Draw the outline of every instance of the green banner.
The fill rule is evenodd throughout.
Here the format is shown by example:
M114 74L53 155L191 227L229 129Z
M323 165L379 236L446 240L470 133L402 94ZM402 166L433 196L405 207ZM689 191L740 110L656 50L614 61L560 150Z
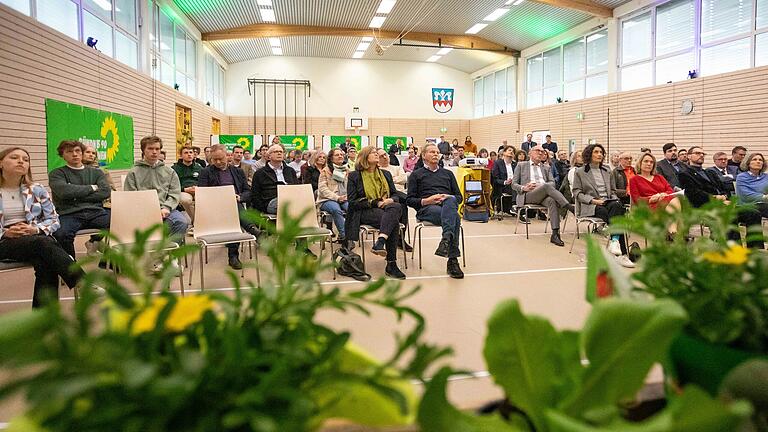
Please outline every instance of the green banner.
M308 150L308 135L298 135L300 136L292 135L279 135L281 142L286 150L296 150L294 149L303 150Z
M358 151L362 148L361 140L361 136L330 136L330 148L332 149L337 147L346 141L346 138L350 138L350 142L353 143Z
M400 150L405 150L408 142L407 137L401 136L383 136L383 147L385 151L389 152L389 148L397 143L397 140L401 140Z
M219 135L219 144L225 145L228 151L233 151L234 146L238 145L242 147L249 152L253 153L254 144L253 143L254 139L254 135Z
M110 112L98 110L74 104L65 103L51 99L46 99L46 129L47 163L49 171L64 165L64 160L57 154L57 147L62 140L78 140L87 145L95 147L100 165L110 169L130 169L134 163L134 133L132 117Z

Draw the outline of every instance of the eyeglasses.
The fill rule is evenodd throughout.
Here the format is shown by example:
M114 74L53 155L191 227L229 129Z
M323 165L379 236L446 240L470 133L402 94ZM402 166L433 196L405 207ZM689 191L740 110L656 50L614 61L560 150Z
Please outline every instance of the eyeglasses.
M719 158L715 160L719 161L726 161L729 159L727 158Z
M692 155L702 155L706 156L707 154L704 152L695 151L690 153Z

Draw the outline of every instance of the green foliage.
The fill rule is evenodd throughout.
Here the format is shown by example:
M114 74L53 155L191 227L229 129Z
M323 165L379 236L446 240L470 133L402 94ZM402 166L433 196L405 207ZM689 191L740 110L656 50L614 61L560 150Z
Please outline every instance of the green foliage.
M618 229L624 229L647 240L647 246L643 251L637 272L632 274L632 282L636 289L645 291L658 298L671 298L683 306L689 316L688 332L706 341L755 352L768 352L768 293L765 289L768 278L768 255L761 252L751 252L726 240L727 231L738 228L732 224L738 210L735 204L727 206L714 202L696 210L685 203L681 212L673 214L662 211L650 211L646 206L639 206L613 225ZM711 236L698 236L691 241L684 239L690 230L699 231L702 223L711 231ZM667 229L672 223L678 223L677 234L674 241L666 241Z
M291 220L282 231L261 243L276 269L258 288L250 282L241 286L240 278L230 271L235 290L232 296L215 293L178 297L167 290L176 275L169 262L197 249L191 245L164 255L146 253L150 232L139 233L137 244L106 251L104 257L120 269L119 277L108 271L89 271L86 282L107 288L108 300L99 304L91 290L84 290L73 314L62 312L56 304L44 310L20 311L0 316L0 366L13 378L0 388L0 399L20 391L25 395L28 411L11 425L17 430L76 431L299 431L316 430L326 418L346 418L362 424L387 425L411 423L415 414L416 398L410 379L420 379L432 362L451 352L422 342L425 324L421 315L404 303L418 290L403 290L399 285L379 280L361 288L344 290L322 285L316 280L318 272L329 267L296 250L294 237L302 230ZM372 313L375 308L389 311L413 327L405 334L397 336L396 352L380 363L349 342L350 334L319 323L318 314L328 310ZM157 275L147 271L159 259L165 264Z
M424 432L462 431L469 432L551 431L556 432L606 431L679 431L716 432L732 430L750 413L749 403L737 402L726 405L712 399L704 392L691 386L664 410L643 423L630 423L621 418L619 404L636 395L653 364L663 359L672 341L686 323L686 312L672 300L658 300L650 302L622 299L609 299L596 302L582 332L558 331L544 318L524 315L516 300L505 301L498 306L489 321L484 353L488 367L497 384L503 388L509 403L523 412L531 426L514 416L506 421L499 417L480 418L458 411L446 400L445 389L450 370L443 370L429 384L419 410L419 422Z
M736 367L729 373L721 384L720 393L721 397L727 400L733 400L742 399L750 401L754 408L754 413L749 426L746 430L751 431L768 432L768 361L756 359L747 361Z

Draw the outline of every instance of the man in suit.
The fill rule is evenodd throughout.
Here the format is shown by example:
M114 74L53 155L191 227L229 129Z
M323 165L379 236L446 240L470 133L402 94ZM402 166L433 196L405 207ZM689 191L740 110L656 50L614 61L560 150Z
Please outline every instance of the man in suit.
M238 203L239 210L245 210L245 204L251 200L251 192L249 189L245 175L241 169L227 163L227 156L226 147L220 144L212 145L210 156L210 164L201 171L198 181L198 187L233 186ZM226 244L228 251L228 262L230 267L236 270L242 269L242 264L239 259L238 243ZM241 217L240 222L241 227L247 232L258 237L260 230L252 223Z
M253 176L251 188L251 206L262 213L273 214L277 214L277 193L278 185L298 184L298 182L295 170L284 163L285 151L282 145L278 143L270 146L266 153L267 165L256 171Z
M707 172L716 174L719 179L724 186L729 198L735 192L735 181L736 177L739 173L739 170L736 166L728 165L728 158L726 152L718 152L713 155L714 166L710 167L706 169Z
M558 147L557 143L552 141L552 137L549 134L545 136L546 142L542 144L542 147L546 150L553 152L556 155L558 152Z
M505 145L498 151L502 158L496 161L491 171L491 177L493 188L493 198L494 204L498 200L504 199L503 194L511 195L511 199L515 199L516 193L511 185L514 177L514 170L516 163L514 160L515 154L515 150L513 146ZM499 201L500 206L499 211L505 208L502 202ZM520 215L521 223L527 215ZM511 205L505 209L511 210Z
M529 153L530 149L538 145L536 142L532 141L533 135L529 133L527 136L526 141L524 141L521 145L521 149L527 153Z
M681 170L684 169L683 164L679 164L677 146L673 143L666 143L663 147L664 158L657 163L656 171L665 178L675 191L682 189L680 183L678 176Z
M679 176L681 185L684 189L686 198L695 207L700 207L712 200L722 201L725 205L729 203L726 189L716 173L706 170L702 167L706 154L701 147L696 146L689 148L689 167L681 171ZM747 242L748 247L760 249L764 249L764 242L762 238L761 215L759 211L751 208L741 208L734 223L747 225L747 233L760 233L758 237L751 235ZM740 235L738 230L731 230L728 234L728 239L740 242Z
M542 163L546 150L538 146L530 149L530 161L519 162L515 170L511 186L517 193L517 202L519 206L526 204L536 204L546 206L548 209L552 231L550 242L558 246L565 246L559 235L560 220L559 215L559 209L564 208L575 213L573 205L557 190L549 167Z

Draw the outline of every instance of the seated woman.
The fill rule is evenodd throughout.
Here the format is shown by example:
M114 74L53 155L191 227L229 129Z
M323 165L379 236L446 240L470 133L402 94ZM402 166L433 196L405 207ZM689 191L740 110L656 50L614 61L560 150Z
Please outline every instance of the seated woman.
M662 175L656 174L656 158L650 153L642 154L635 167L637 174L630 178L629 183L629 194L633 205L644 201L652 210L660 207L664 208L668 211L672 212L681 210L681 204L673 189ZM670 235L674 235L677 231L677 224L673 224L668 228Z
M493 168L494 160L489 157L489 154L487 149L483 148L481 148L478 153L478 157L480 158L484 158L488 159L488 164L487 168L488 170L492 170Z
M515 154L515 161L516 163L523 162L528 160L528 154L523 150L518 150Z
M408 150L408 156L404 160L403 168L406 173L412 172L416 167L417 162L419 161L418 150L415 146L411 146Z
M615 193L615 185L608 167L603 164L605 157L605 151L601 144L594 144L586 147L583 153L584 166L575 172L573 184L573 192L574 198L577 203L578 217L594 217L609 223L613 217L623 215L626 211L624 206L619 201ZM629 258L625 234L614 234L609 245L609 252L617 256L620 265L630 268L636 266Z
M372 248L372 253L381 256L386 256L386 263L385 274L389 277L400 279L405 279L405 275L397 266L396 257L400 231L400 220L404 212L405 203L397 202L396 190L390 173L378 168L379 156L374 146L367 146L361 150L357 158L356 169L349 173L347 186L348 198L349 203L345 229L348 240L359 241L359 230L361 224L371 225L379 229L379 235Z
M307 164L304 165L306 169L301 178L304 184L311 184L314 192L317 193L318 189L318 183L321 172L326 166L326 154L322 151L315 151L311 156Z
M83 276L83 271L77 266L73 266L74 261L51 235L59 228L59 219L51 199L45 187L32 181L29 152L19 147L11 147L0 152L0 260L16 261L32 264L35 269L35 279L32 308L39 308L49 301L58 301L59 276L71 288L75 287Z
M763 218L768 218L768 174L766 174L766 165L764 157L761 153L752 153L745 158L741 165L742 172L737 175L736 182L736 193L743 203L755 204L756 208L761 214Z
M326 165L320 172L318 183L317 203L320 209L330 214L337 229L339 234L339 242L346 247L345 218L345 213L348 209L347 192L347 177L348 173L347 166L344 162L345 154L340 148L334 148L329 152L328 157L329 161Z

